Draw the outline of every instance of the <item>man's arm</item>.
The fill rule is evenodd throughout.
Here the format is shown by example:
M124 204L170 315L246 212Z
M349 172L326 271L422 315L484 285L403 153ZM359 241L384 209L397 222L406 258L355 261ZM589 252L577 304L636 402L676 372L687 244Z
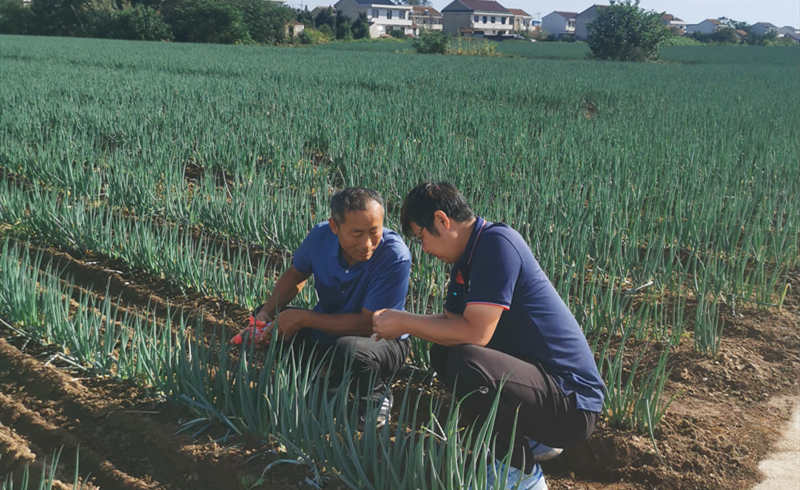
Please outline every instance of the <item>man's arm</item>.
M257 321L272 321L277 315L279 311L295 298L305 285L310 274L305 273L300 271L293 266L289 266L279 278L274 287L270 296L261 308L256 317Z
M448 312L444 315L417 315L396 310L378 310L373 316L373 329L379 338L395 338L403 333L407 332L415 336L438 344L447 346L463 344L472 344L482 346L487 345L492 337L503 311L503 306L473 303L467 305L463 316Z
M283 311L278 318L278 329L285 336L290 337L302 328L309 327L336 336L352 335L367 336L372 333L372 311L365 309L358 313L328 314L307 310L292 309Z

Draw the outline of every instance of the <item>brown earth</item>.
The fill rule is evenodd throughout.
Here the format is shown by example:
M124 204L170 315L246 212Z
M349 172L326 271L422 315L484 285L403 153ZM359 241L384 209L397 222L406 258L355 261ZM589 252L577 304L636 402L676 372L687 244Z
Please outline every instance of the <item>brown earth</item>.
M603 422L590 440L544 466L550 488L737 488L753 486L761 477L756 466L777 440L791 409L788 398L800 391L800 273L791 274L791 289L782 308L723 311L725 330L719 356L713 359L696 353L688 339L670 356L666 398L674 398L655 436L656 452L650 437L610 428ZM234 437L222 445L206 433L193 440L188 434L175 434L190 413L137 386L105 378L76 378L73 371L45 364L53 350L14 338L11 331L0 328L0 474L19 471L24 463L38 461L63 446L58 479L71 483L78 445L81 475L103 488L243 488L257 480L263 467L280 456L269 444ZM145 314L148 302L158 316L183 311L211 325L233 333L249 313L239 306L181 290L159 278L132 272L98 257L75 258L55 249L44 253L72 275L80 287L103 298L107 290L125 308ZM302 466L280 464L267 474L261 488L300 488L308 474Z

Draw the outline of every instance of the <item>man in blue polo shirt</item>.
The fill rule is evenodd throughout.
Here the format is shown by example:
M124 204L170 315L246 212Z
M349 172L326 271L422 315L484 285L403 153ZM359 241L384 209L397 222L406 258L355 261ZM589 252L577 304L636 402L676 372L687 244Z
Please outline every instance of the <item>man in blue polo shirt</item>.
M519 488L541 489L547 487L538 462L558 455L562 448L590 437L603 404L604 386L591 351L579 325L535 259L529 247L520 234L505 224L490 222L475 216L461 194L449 183L424 183L413 189L404 200L402 215L404 232L420 239L424 251L452 265L444 315L418 315L392 310L379 310L373 316L374 330L379 338L392 339L406 332L434 343L431 349L431 363L446 385L452 386L458 376L457 395L462 396L472 392L463 405L463 413L471 420L481 420L489 411L502 380L506 377L494 426L498 448L513 447L509 483L521 482ZM516 419L516 439L510 439Z
M279 278L269 298L258 310L255 320L268 322L276 320L278 333L283 340L294 339L294 345L314 343L317 353L333 349L334 380L338 379L345 365L349 364L362 395L379 403L378 425L387 422L392 399L389 383L403 365L410 349L407 336L390 339L376 340L371 338L373 312L386 308L403 310L407 293L412 256L399 234L383 226L384 204L382 197L375 191L363 188L347 188L335 194L331 200L331 218L315 226L294 253L292 264ZM312 273L319 301L313 310L285 307L302 289ZM255 340L262 344L270 341L272 332L268 329ZM368 394L364 390L374 378L374 390Z

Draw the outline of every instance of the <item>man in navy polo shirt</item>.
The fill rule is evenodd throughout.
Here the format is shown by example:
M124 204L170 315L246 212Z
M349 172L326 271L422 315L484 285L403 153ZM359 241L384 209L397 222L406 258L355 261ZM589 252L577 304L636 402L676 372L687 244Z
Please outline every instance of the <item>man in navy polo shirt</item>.
M256 321L277 321L277 331L284 340L294 338L294 344L315 344L317 352L334 348L334 378L339 376L348 363L363 395L379 403L378 425L387 422L392 399L389 383L403 365L410 349L407 336L380 340L372 339L372 313L385 308L403 310L407 293L412 256L399 234L383 226L384 204L382 197L376 191L363 188L348 188L336 193L331 200L331 218L315 226L294 253L292 264L279 278L270 296L257 312ZM312 273L319 301L313 310L284 308L302 289ZM262 343L270 342L271 331L267 330L256 341ZM375 378L374 391L365 393L371 378Z
M457 396L473 392L463 404L463 413L471 420L481 420L489 411L501 382L506 377L494 426L497 437L497 448L513 447L509 483L522 482L519 488L547 488L538 462L558 455L562 448L589 438L603 404L604 386L591 351L579 325L537 262L527 244L517 231L504 224L490 222L475 216L461 194L449 183L424 183L413 189L405 199L402 210L403 231L420 239L424 251L452 265L444 315L416 315L394 310L378 310L373 316L374 330L379 338L392 339L406 332L434 343L431 349L431 363L445 384L452 386L456 379ZM511 439L515 419L517 424L515 440Z

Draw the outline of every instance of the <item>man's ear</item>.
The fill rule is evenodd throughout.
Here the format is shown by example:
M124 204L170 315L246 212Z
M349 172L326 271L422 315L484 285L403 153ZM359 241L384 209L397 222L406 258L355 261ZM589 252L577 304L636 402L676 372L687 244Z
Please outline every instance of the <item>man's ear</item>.
M433 225L435 229L442 231L449 231L451 226L452 222L445 212L441 210L436 210L433 215Z
M334 234L338 236L339 228L338 230L338 225L335 220L331 217L328 221L329 221L329 225L331 230Z

